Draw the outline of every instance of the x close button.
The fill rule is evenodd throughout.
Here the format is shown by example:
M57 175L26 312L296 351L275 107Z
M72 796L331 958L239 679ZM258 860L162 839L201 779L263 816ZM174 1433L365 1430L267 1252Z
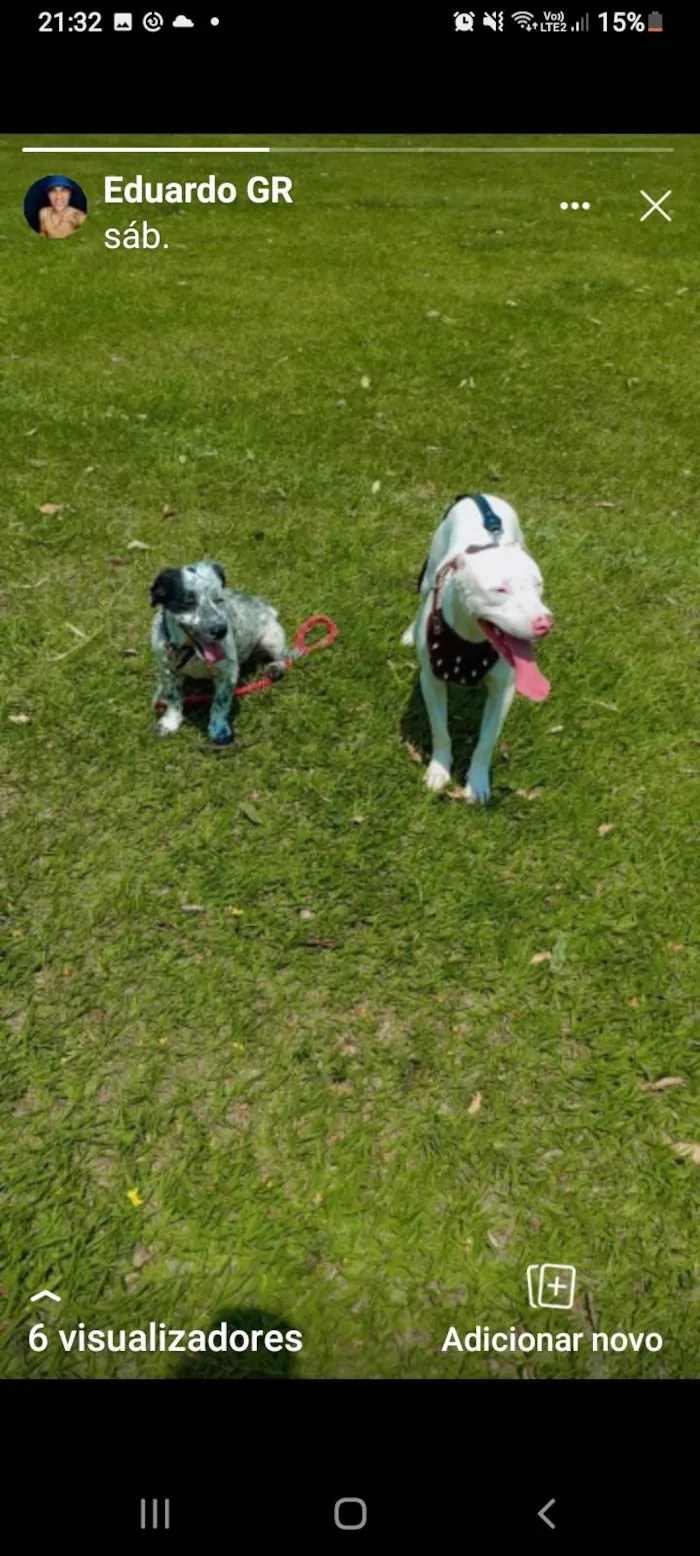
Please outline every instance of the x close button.
M347 1531L355 1531L364 1528L367 1522L367 1506L364 1500L356 1497L348 1497L337 1500L334 1511L334 1522L338 1528Z
M672 217L662 208L663 203L673 191L668 190L657 200L652 199L644 190L640 190L640 192L648 203L649 207L640 218L640 221L644 221L656 211L662 217L667 221L671 223Z

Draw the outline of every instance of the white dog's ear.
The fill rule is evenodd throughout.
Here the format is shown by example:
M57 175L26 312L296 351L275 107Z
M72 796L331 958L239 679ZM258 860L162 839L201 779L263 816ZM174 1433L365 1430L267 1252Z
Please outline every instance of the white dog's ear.
M226 576L223 567L218 563L215 562L211 564L213 569L218 575L220 578L222 587L226 588Z

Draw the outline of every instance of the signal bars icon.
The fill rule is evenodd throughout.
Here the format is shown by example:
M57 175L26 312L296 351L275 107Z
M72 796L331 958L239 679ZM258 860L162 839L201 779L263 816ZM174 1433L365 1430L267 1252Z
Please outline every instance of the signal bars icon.
M581 19L572 26L571 30L575 32L589 31L589 15L587 12Z

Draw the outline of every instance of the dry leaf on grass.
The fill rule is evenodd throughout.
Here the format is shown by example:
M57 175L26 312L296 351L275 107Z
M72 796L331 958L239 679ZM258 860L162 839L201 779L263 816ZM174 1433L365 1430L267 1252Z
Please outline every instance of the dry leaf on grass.
M165 504L163 507L162 514L163 518L169 518L175 516L175 511L173 507L169 504Z
M684 1086L685 1082L682 1078L674 1077L663 1077L657 1081L639 1084L641 1092L658 1093L663 1092L671 1088Z
M543 791L542 787L537 787L529 791L521 789L516 790L516 795L529 801L537 799L542 795Z
M50 503L45 503L40 506L38 511L47 516L53 516L60 512L63 506L62 504Z
M599 836L601 837L609 835L614 828L614 824L605 824L605 823L598 826L597 831Z
M700 1144L682 1142L674 1145L674 1151L679 1156L690 1160L696 1165L700 1165Z
M306 921L311 920L315 917L313 910L306 908L302 908L304 909L299 910L299 918Z
M613 501L601 501L594 504L594 507L601 509L617 509L624 510L625 504L621 502Z
M151 1260L152 1256L148 1249L143 1244L137 1243L133 1249L132 1258L132 1265L138 1270Z
M378 494L381 488L381 481L376 480L372 483L371 490L372 494L374 495Z
M313 937L302 943L303 947L314 949L319 949L336 950L341 948L341 943L333 940Z
M423 759L417 748L409 742L407 740L404 744L406 750L411 760L417 765L423 765Z
M675 953L682 952L685 948L682 943L669 943L669 950Z
M149 551L150 547L139 540L133 540L128 543L127 550Z
M554 734L562 733L564 729L564 725L559 725L555 726L551 726L547 733Z
M117 567L122 567L128 565L127 560L120 557L109 557L108 560L110 566Z
M30 718L25 714L22 713L14 715L9 715L9 721L16 725L25 725L30 723Z
M181 909L183 912L202 913L206 911L205 906L197 904L185 904L181 904Z
M535 954L531 959L531 965L539 965L545 962L551 961L552 957L552 951L543 951Z
M371 385L371 380L368 375L363 375L360 381L362 389L368 390Z
M481 1109L482 1101L482 1095L477 1092L472 1098L467 1109L467 1112L470 1116L476 1113Z

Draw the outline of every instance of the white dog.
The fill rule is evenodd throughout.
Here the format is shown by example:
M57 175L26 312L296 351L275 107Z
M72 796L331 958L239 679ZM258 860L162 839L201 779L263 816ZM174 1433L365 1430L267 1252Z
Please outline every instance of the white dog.
M494 748L516 690L533 701L544 701L551 687L537 668L532 643L550 632L554 619L542 600L543 581L539 569L525 549L518 515L504 499L480 495L457 497L436 532L418 585L423 600L418 614L401 643L417 645L421 686L431 725L433 750L425 781L430 790L441 790L451 777L452 755L448 724L447 682L475 687L482 679L486 681L487 699L479 735L466 779L465 797L473 803L486 803L490 796L490 767Z

